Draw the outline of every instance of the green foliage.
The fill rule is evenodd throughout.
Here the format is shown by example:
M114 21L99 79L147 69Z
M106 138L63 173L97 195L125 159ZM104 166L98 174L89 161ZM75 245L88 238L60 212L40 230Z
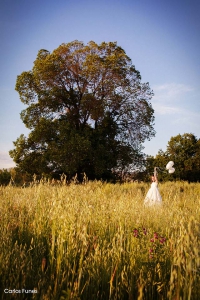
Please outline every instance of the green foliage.
M1 170L0 171L0 185L5 185L9 184L9 183L11 179L11 175L9 171L5 169Z
M147 167L146 172L146 177L148 177L147 174L149 175L153 173L153 168L156 166L162 169L166 166L169 161L173 161L175 168L175 173L169 174L166 169L165 172L159 172L159 180L163 181L174 180L174 179L179 180L186 180L190 182L196 182L200 180L200 141L193 134L189 133L185 133L185 134L172 137L168 143L166 152L159 150L159 151L155 158L151 157L147 157L146 164Z
M185 133L187 134L180 135L180 134L175 137L172 137L168 144L167 149L167 155L172 159L173 159L176 165L177 172L176 173L176 178L178 178L182 180L194 181L198 181L200 178L200 140L198 140L193 134Z
M51 53L43 49L39 51L32 70L21 74L17 77L16 88L22 102L28 107L20 113L22 121L31 131L27 138L22 135L14 143L15 149L10 151L10 155L21 170L33 174L61 174L65 172L69 177L76 173L80 174L85 172L90 178L107 178L112 168L123 168L131 163L136 164L141 154L141 143L154 136L153 123L154 119L152 107L150 101L153 94L148 83L141 83L141 75L135 68L123 49L116 44L111 42L98 45L92 41L85 45L81 42L75 41L70 43L61 45Z

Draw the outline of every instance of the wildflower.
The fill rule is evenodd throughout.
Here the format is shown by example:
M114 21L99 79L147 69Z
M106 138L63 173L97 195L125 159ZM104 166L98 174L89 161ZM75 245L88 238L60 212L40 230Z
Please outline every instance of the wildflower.
M163 244L166 240L166 238L162 237L160 239L160 243Z
M154 242L154 238L152 238L151 237L150 242Z
M144 235L148 234L147 233L147 231L144 227L143 230Z
M139 234L137 229L134 229L133 232L134 237L138 237Z
M149 251L149 258L152 259L153 259L154 255L153 257L154 253L154 249L150 248Z
M158 239L158 233L155 232L154 234L154 238L157 239Z

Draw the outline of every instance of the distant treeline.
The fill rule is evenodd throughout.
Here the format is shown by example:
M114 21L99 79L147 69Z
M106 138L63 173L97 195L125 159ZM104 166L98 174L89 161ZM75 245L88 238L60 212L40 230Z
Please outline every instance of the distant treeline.
M142 182L140 181L148 182L153 174L155 167L158 167L158 178L160 182L173 181L177 181L200 182L200 139L190 133L185 133L185 134L172 137L168 143L167 148L165 152L160 149L155 157L143 154L137 169L135 161L120 168L119 167L113 168L107 166L102 177L97 177L90 169L90 175L86 172L78 172L79 168L76 169L73 173L59 172L42 172L41 168L33 169L29 165L25 172L20 163L18 167L7 170L7 169L0 170L0 185L6 185L10 184L19 185L27 185L34 181L46 180L53 183L65 180L68 184L72 181L78 182L82 182L86 180L95 180L93 179L101 180L113 183L120 182L131 182L135 181ZM166 170L166 166L170 160L174 162L175 173L171 174ZM90 163L86 169L89 170Z

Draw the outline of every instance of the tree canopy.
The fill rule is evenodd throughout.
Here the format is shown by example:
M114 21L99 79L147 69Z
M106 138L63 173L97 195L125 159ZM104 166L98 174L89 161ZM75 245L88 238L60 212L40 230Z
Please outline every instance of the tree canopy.
M154 117L154 111L150 103L153 93L148 83L142 83L140 74L122 48L118 46L116 42L103 43L99 45L92 41L85 45L77 40L73 42L61 45L51 53L43 49L39 51L32 70L24 72L17 77L16 86L20 99L27 107L21 112L21 118L26 127L30 129L30 133L28 137L21 135L14 143L15 148L10 151L10 155L21 170L34 174L51 173L58 174L65 173L71 176L77 173L86 173L88 177L95 178L107 177L114 168L122 168L140 163L142 155L142 143L147 139L151 139L155 134L153 127Z
M190 133L186 133L182 135L180 134L174 137L172 137L168 143L166 154L176 162L176 178L178 178L182 180L194 181L198 181L200 178L200 142L194 134Z
M175 173L171 174L159 172L159 178L162 180L170 180L174 179L181 180L186 180L190 182L196 182L200 180L200 140L194 134L190 133L186 133L182 135L180 134L171 138L168 143L166 152L159 150L155 158L151 157L147 158L147 172L152 173L153 167L157 166L162 168L166 166L169 161L173 161L175 165Z

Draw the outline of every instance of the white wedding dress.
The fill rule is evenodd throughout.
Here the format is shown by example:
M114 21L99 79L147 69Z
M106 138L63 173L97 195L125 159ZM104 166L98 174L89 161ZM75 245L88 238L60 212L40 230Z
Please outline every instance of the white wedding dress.
M160 205L162 204L162 198L158 189L158 183L156 182L152 182L151 187L148 191L144 201L144 205L147 206Z

